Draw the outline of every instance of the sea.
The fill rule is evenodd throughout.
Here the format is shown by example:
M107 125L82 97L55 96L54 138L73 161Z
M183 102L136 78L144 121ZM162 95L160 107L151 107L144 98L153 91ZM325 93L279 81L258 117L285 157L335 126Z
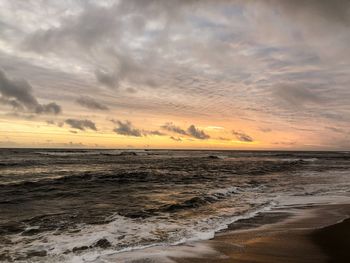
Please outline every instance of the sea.
M280 208L345 202L350 196L350 152L294 152L272 151L222 151L188 150L109 150L43 149L0 149L0 262L117 262L108 259L122 253L131 253L155 246L165 247L214 238L214 234L225 229L239 220L253 217L262 212Z

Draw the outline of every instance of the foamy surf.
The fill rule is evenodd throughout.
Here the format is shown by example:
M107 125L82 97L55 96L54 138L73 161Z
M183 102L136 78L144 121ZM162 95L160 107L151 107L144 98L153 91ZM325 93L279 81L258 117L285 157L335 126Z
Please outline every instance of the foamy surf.
M199 222L185 222L171 223L157 219L143 221L137 220L133 220L117 215L113 216L113 221L109 224L98 226L81 226L79 233L65 234L60 235L56 232L48 233L35 237L28 246L30 239L23 241L20 235L13 237L12 242L18 244L18 247L12 247L12 253L27 255L30 251L46 251L46 256L43 262L98 262L106 257L115 256L117 254L155 247L173 246L198 241L212 239L216 233L225 229L232 223L242 219L251 218L262 212L271 210L276 204L272 202L262 205L260 208L250 211L238 216L228 216L221 218L208 218ZM100 247L95 245L101 240L107 240L109 244L107 247ZM163 233L172 233L162 240L158 237ZM153 240L153 242L146 242L142 245L142 240ZM125 240L120 243L121 238Z
M104 151L63 151L58 154L56 150L16 150L1 159L0 196L0 229L4 242L0 247L1 260L12 262L116 262L116 258L129 258L146 250L159 251L158 248L187 244L202 240L211 239L216 233L225 229L231 224L241 219L253 217L262 212L277 208L336 201L349 196L350 182L348 176L349 158L341 153L289 153L249 152L161 151L146 151L142 154L124 153L112 150ZM208 156L225 156L225 158L208 158Z

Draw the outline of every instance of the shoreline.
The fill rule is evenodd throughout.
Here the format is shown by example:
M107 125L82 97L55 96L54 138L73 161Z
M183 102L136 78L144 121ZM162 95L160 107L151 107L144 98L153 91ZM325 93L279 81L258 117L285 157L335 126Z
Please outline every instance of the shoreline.
M261 214L254 218L249 219L236 222L225 231L219 233L212 239L204 242L216 251L216 255L198 255L198 257L186 258L171 258L177 263L195 263L199 262L238 263L254 262L259 263L274 263L287 262L304 263L313 262L317 263L328 262L340 263L345 262L350 262L350 256L347 252L350 236L350 204L340 204L338 205L324 205L312 207L291 208L291 210L267 212Z
M348 237L350 237L350 204L331 204L327 205L311 205L300 207L291 207L262 212L252 218L239 220L232 224L227 229L216 233L214 238L209 240L189 242L181 245L153 247L135 251L121 253L116 255L110 255L109 259L115 262L140 263L227 263L270 263L291 262L295 263L350 262L350 258L347 254Z
M320 247L321 247L325 254L327 254L329 258L328 262L332 263L341 262L350 262L350 257L348 251L349 247L350 235L350 218L348 218L343 221L334 225L329 226L315 231L312 235L312 240Z
M308 205L298 207L292 206L261 212L253 217L239 220L229 225L227 229L217 232L213 238L208 240L187 242L183 244L157 246L136 250L114 253L108 250L99 255L95 253L83 257L90 260L94 259L111 262L140 263L267 263L319 263L326 262L335 263L350 262L348 252L350 236L350 203L338 204ZM81 258L78 254L73 260L80 262ZM46 262L40 261L39 257L37 262Z

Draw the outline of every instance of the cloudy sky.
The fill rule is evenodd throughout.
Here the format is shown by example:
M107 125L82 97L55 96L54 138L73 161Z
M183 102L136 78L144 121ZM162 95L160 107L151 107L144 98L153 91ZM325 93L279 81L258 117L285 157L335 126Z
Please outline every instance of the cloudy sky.
M127 0L123 1L53 0L0 0L0 147L70 147L125 148L184 148L350 150L350 1L332 0L285 1L273 0L250 1L236 0L199 1L191 0Z

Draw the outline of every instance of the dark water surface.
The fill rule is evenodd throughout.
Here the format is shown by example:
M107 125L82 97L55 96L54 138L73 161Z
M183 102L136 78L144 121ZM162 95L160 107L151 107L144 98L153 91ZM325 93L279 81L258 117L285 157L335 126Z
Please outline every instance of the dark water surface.
M98 262L101 255L114 253L161 244L175 244L184 242L211 238L215 232L225 228L231 223L241 218L251 217L262 211L277 207L310 203L339 202L350 195L350 154L345 152L272 152L206 151L167 151L75 150L18 149L0 149L0 261L10 261L75 262Z

